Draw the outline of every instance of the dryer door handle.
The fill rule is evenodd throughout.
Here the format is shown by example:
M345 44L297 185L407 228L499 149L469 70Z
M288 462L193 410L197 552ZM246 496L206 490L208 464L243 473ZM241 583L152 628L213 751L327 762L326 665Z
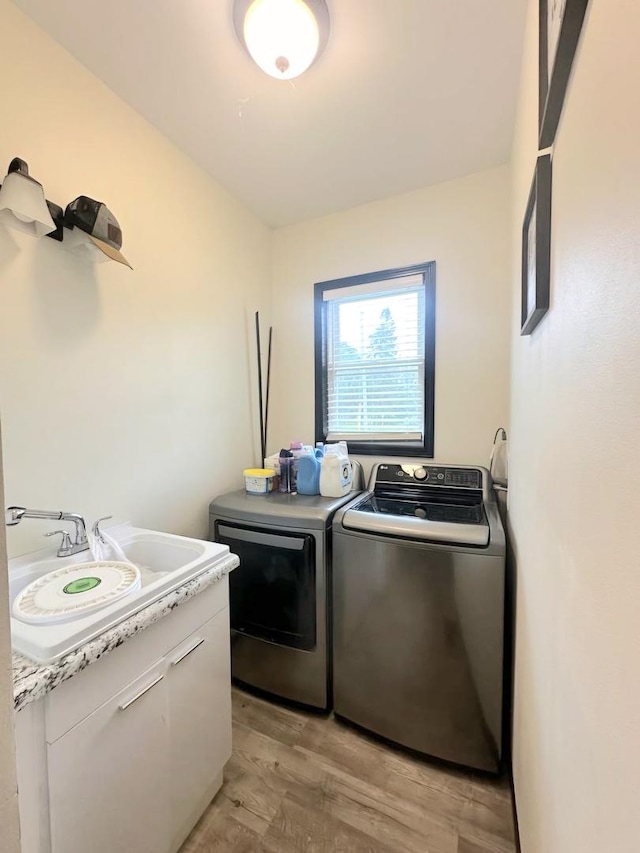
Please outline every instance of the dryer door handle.
M306 539L276 534L264 533L254 530L248 530L230 527L220 524L217 530L217 535L223 537L227 540L236 540L241 541L274 547L282 549L300 551L304 549Z

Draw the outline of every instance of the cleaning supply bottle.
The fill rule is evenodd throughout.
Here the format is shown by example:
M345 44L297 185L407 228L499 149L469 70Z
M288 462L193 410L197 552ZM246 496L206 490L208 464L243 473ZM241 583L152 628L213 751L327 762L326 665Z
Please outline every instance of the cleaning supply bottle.
M321 495L328 497L340 497L349 493L353 480L353 466L345 452L345 449L338 444L325 445L321 466L319 486Z
M293 456L290 450L282 449L279 455L280 477L278 490L282 493L289 493L293 491L291 485L291 477L293 466Z
M309 446L305 446L302 451L298 464L297 483L297 488L298 494L313 495L319 494L320 490L320 476L322 452L319 448L315 449Z
M293 458L291 478L291 487L290 491L295 492L297 491L297 478L299 462L303 448L303 443L299 441L292 441L289 449L292 454Z

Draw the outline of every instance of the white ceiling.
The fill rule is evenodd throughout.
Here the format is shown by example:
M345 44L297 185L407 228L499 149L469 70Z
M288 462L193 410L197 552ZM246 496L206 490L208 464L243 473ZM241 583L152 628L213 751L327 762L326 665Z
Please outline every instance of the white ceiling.
M491 167L508 161L514 120L526 0L328 0L332 30L325 53L307 73L292 82L273 80L258 69L242 49L233 30L230 0L14 0L23 9L89 69L266 222L276 226L343 209Z

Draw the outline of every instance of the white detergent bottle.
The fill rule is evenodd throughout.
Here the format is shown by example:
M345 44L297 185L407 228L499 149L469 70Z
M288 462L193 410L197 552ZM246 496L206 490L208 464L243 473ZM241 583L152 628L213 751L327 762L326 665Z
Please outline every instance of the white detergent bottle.
M353 466L343 448L338 445L325 445L325 454L321 462L320 477L320 495L327 497L342 497L350 492L353 479Z

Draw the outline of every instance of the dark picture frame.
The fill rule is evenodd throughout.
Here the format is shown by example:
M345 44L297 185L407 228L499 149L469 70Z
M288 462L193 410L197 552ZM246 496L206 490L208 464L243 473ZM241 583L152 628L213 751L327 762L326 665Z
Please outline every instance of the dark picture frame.
M552 163L550 154L544 154L538 158L525 213L522 232L522 279L521 302L521 335L530 335L548 310L550 302L550 268Z
M574 58L577 48L589 0L539 0L539 148L544 149L553 145L562 110Z

